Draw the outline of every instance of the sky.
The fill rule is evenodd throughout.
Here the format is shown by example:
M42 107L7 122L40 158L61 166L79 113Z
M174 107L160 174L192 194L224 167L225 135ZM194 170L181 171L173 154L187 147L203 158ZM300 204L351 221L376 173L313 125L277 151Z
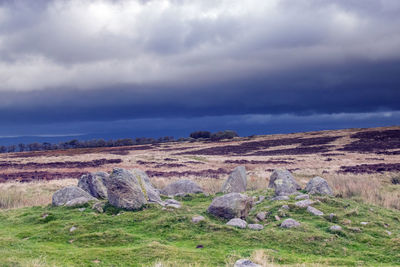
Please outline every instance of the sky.
M100 138L188 136L191 131L235 129L240 135L282 133L330 129L400 125L400 1L396 0L213 0L67 0L0 0L0 144L20 142Z

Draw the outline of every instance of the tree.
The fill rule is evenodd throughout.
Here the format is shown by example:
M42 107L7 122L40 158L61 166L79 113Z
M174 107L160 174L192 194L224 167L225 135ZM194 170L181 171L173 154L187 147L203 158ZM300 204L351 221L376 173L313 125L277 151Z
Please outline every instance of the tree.
M226 139L231 139L239 136L235 131L229 130L224 130L226 131L222 131L215 133L214 132L211 136L211 140L216 141Z
M196 139L203 138L207 138L207 139L211 137L211 133L208 131L195 131L197 132L192 132L190 135L190 137Z
M22 143L21 143L19 144L18 145L20 153L21 152L25 151L26 145Z

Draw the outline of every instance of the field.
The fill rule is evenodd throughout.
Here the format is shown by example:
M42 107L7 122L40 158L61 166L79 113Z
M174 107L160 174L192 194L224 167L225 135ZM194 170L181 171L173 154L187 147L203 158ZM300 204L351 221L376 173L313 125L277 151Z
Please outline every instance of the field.
M217 142L204 141L121 147L13 153L0 155L0 257L0 263L5 266L230 266L239 258L248 257L265 266L305 264L309 266L342 265L359 265L394 266L400 264L400 126L369 129L356 129L247 137ZM342 234L332 234L327 229L333 223L325 217L312 217L301 209L293 208L285 215L303 222L300 228L293 230L283 230L278 227L281 221L274 218L280 214L279 207L285 204L293 205L294 199L287 203L266 201L256 207L248 218L249 223L260 210L271 212L262 231L240 230L225 226L224 222L206 214L206 209L230 172L238 165L246 165L248 181L248 194L255 196L273 194L267 187L271 171L276 168L287 168L293 173L297 181L303 186L314 176L324 177L333 188L336 197L319 198L318 208L326 214L337 213L336 223L345 226ZM125 212L109 207L104 214L95 213L88 206L82 211L76 208L56 208L49 206L53 192L67 185L75 185L82 174L93 171L111 171L112 167L138 168L147 172L156 187L161 188L173 181L184 178L195 180L209 195L183 198L183 209L166 211L154 205L137 212ZM190 220L196 213L205 216L206 220L194 226ZM68 231L73 226L77 226L77 231Z

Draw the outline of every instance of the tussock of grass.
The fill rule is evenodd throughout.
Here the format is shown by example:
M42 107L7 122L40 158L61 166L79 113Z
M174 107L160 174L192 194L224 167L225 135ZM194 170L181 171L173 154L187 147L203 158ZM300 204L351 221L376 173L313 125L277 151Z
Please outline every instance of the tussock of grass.
M9 266L231 266L238 258L249 258L264 266L286 265L291 266L360 265L392 266L400 264L400 216L399 212L340 198L316 197L320 202L313 206L327 214L334 213L338 216L334 222L330 222L327 216L322 217L314 216L293 205L294 200L273 202L267 200L256 206L249 216L248 221L254 221L255 214L260 211L267 211L271 212L264 223L266 228L260 231L238 229L226 226L224 221L208 215L206 209L212 200L211 196L200 195L181 198L183 209L167 211L156 205L151 205L141 211L131 212L107 208L105 213L99 214L92 211L87 205L83 213L76 208L54 207L35 207L0 211L0 265ZM288 217L298 220L303 225L296 229L282 229L278 226L286 217L276 222L274 217L284 203L292 207L287 213ZM343 226L343 234L333 234L327 230L334 223ZM207 219L197 224L191 223L191 218L195 215L203 215ZM270 195L272 192L248 192L253 195ZM76 227L75 232L68 231L72 226ZM352 221L347 224L341 224L343 220ZM366 226L361 225L362 220L368 222ZM387 235L386 230L391 231L391 236ZM200 244L204 248L195 248Z

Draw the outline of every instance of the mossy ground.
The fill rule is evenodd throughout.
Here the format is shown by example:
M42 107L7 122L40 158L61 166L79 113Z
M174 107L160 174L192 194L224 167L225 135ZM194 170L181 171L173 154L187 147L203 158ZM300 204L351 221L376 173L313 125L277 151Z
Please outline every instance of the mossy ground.
M312 205L326 214L333 213L337 215L336 222L330 222L328 218L314 216L293 205L294 200L274 202L265 200L251 212L247 222L252 222L258 211L272 211L265 223L265 228L260 231L233 228L225 225L226 221L220 220L207 214L206 210L212 200L212 196L197 195L182 198L183 208L176 210L163 210L158 206L152 205L140 211L133 212L123 211L108 207L105 213L99 214L87 207L83 212L76 208L54 207L37 207L0 211L0 266L153 266L158 262L174 262L181 266L195 262L199 266L227 266L239 258L248 257L260 249L274 264L294 264L301 263L310 264L364 266L364 265L391 266L400 265L400 212L341 198L317 197L322 202ZM279 225L283 219L289 217L295 219L302 223L301 227L294 229L280 229ZM335 223L343 227L342 234L331 234L327 228ZM195 215L203 215L207 219L195 225L190 219ZM285 203L291 207L284 218L279 208ZM252 195L270 195L272 192L247 192ZM275 215L281 215L281 221L275 221ZM72 226L76 227L76 231L70 232ZM360 222L369 222L362 226ZM195 248L200 244L204 248ZM391 231L391 236L385 231Z

